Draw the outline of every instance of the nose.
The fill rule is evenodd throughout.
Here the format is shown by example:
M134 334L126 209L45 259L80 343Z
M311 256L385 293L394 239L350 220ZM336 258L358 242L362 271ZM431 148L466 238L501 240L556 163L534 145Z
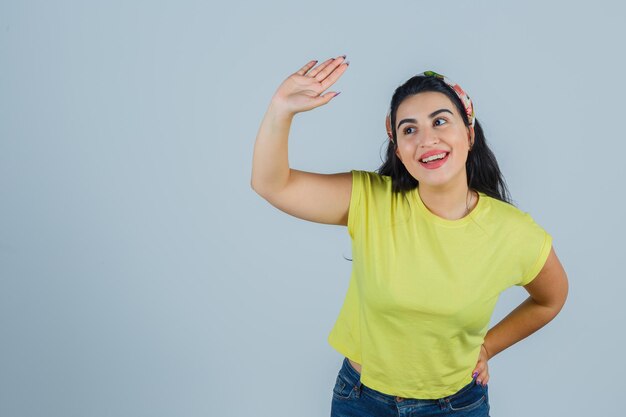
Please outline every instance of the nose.
M431 146L439 142L439 140L435 131L435 130L430 127L424 127L418 135L418 147L426 147Z

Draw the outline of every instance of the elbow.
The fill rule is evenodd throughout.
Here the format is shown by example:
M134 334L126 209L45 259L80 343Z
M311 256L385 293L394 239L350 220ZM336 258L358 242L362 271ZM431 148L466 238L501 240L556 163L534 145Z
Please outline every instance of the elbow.
M250 187L259 195L268 201L278 195L285 187L285 185L277 185L275 181L270 182L264 181L259 181L258 177L252 176L250 183ZM282 183L286 184L287 180Z
M250 188L256 193L260 195L261 195L258 184L254 177L251 177L250 182Z
M555 316L562 310L566 302L568 296L569 290L569 285L568 281L567 276L563 270L563 273L561 283L554 292L554 296L548 305L553 311Z
M259 185L259 184L252 179L250 183L250 186L253 191L258 195L267 200L267 194Z
M563 271L564 281L560 302L559 311L561 310L566 302L569 292L569 281L565 272L566 271Z

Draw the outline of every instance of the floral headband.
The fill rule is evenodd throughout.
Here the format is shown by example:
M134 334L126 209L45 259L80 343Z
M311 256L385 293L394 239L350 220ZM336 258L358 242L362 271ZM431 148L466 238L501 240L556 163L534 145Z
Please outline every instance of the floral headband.
M459 85L443 75L437 73L433 71L425 71L421 73L417 76L435 77L445 82L457 95L463 104L470 123L470 127L472 138L474 135L475 115L473 103L468 95ZM386 118L386 128L389 139L393 142L393 137L391 125L391 109L389 109Z

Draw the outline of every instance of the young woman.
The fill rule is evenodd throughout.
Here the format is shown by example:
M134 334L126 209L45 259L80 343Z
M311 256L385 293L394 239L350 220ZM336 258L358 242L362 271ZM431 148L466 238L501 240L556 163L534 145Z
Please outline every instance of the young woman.
M473 102L459 85L431 70L413 77L395 90L386 120L389 141L386 159L377 172L355 170L334 174L310 173L289 168L287 144L290 125L295 114L325 105L339 93L325 92L347 70L349 63L342 56L317 65L313 60L288 77L275 92L258 132L254 150L251 187L279 210L308 221L346 226L352 239L353 269L344 304L327 341L345 357L333 389L332 416L398 416L403 412L416 416L453 414L468 416L489 416L488 359L543 327L560 312L569 291L566 274L552 246L552 237L528 215L511 204L496 160L475 117ZM486 329L500 292L514 285L523 286L531 296L494 327Z

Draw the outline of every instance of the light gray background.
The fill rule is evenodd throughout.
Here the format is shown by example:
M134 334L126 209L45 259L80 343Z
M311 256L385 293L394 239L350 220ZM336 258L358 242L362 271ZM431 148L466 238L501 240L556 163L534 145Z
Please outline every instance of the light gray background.
M11 1L1 1L0 12L0 416L329 416L332 389L342 358L326 341L343 301L351 268L350 240L345 227L316 224L288 216L269 204L250 189L252 150L259 125L277 85L308 61L346 54L352 65L330 90L343 92L326 106L296 116L290 135L290 163L293 168L326 173L379 168L385 142L384 117L393 90L411 76L428 68L447 75L468 91L517 204L554 236L554 246L571 280L569 298L560 315L543 329L489 360L491 416L619 416L623 414L625 320L623 259L626 66L623 51L625 6L621 2L395 1L367 5L362 2L295 2ZM491 327L528 296L522 287L503 292L492 320Z

